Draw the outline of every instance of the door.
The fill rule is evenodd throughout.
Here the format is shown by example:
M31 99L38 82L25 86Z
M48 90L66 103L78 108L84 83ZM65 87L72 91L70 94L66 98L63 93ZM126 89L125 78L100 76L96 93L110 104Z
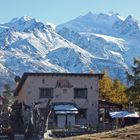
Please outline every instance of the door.
M64 128L66 123L66 116L64 115L57 115L57 127L60 128Z
M75 115L67 115L67 125L72 125L70 126L75 125Z

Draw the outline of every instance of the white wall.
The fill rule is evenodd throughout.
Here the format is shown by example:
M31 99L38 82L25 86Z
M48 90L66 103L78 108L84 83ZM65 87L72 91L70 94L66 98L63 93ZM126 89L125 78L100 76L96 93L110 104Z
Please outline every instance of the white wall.
M99 80L97 76L70 76L72 75L67 76L57 75L59 76L54 76L48 75L50 76L28 76L21 90L20 90L18 98L20 102L24 101L26 104L31 105L32 105L33 102L42 101L42 102L46 101L46 103L48 99L39 99L39 88L42 87L50 88L54 88L54 97L52 100L53 103L59 102L58 103L64 102L68 102L75 103L76 104L78 108L84 108L88 109L87 112L87 120L81 121L84 123L89 123L94 124L94 125L98 123L98 80ZM87 88L88 90L88 95L87 99L74 99L74 88ZM73 87L69 88L60 88L56 87L56 84L59 79L67 79L69 82ZM44 78L45 83L43 85L42 81Z

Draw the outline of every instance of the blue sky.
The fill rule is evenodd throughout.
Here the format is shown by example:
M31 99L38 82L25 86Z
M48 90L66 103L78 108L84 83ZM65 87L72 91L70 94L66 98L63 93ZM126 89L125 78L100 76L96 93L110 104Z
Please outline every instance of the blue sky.
M35 18L39 20L39 21L46 22L46 21L51 22L57 25L58 24L63 23L72 19L80 15L84 15L90 11L94 13L101 13L113 12L118 13L122 16L125 17L130 14L135 18L140 21L140 0L0 0L0 23L7 22L11 20L12 18L16 17L20 17L24 15L27 15Z

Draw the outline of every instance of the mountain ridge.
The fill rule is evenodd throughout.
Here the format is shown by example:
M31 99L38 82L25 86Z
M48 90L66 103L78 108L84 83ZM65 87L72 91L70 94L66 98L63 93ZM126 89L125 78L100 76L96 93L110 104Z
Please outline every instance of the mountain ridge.
M138 45L139 39L139 26L138 22L131 17L124 19L118 14L109 13L108 15L104 14L97 14L90 13L78 17L78 21L84 18L84 22L80 21L76 27L75 24L77 21L70 20L71 25L66 24L61 25L55 27L48 23L45 24L33 18L26 16L19 18L15 18L9 22L1 24L0 25L0 76L1 80L0 85L6 82L14 83L13 79L17 75L21 75L25 72L83 72L85 73L94 70L94 72L102 72L103 70L107 70L110 76L114 78L118 78L125 82L125 71L128 70L131 65L132 58L135 56L139 56L140 50L140 46ZM96 19L96 25L93 29L94 22L89 19ZM123 32L125 24L127 24L126 32ZM109 26L107 23L109 18L110 20ZM87 22L90 24L83 24ZM88 16L87 20L85 18ZM82 24L79 26L80 22ZM99 24L97 23L102 22Z
M115 62L119 67L116 69L120 69L120 73L122 74L122 78L120 76L121 81L126 81L122 79L125 79L126 79L125 74L126 71L129 70L130 66L132 66L132 62L134 57L139 57L140 50L140 46L138 42L140 41L140 25L138 21L136 20L130 15L125 18L123 18L118 14L111 13L107 14L94 14L90 12L91 13L78 17L63 24L58 25L56 28L56 32L68 40L74 43L75 44L97 56L99 55L102 60L107 60L104 65L104 68L108 70L109 75L114 78L116 77L118 78L117 74L113 74L112 70L109 67L109 65L114 63ZM116 67L115 63L113 66L113 68ZM98 62L97 67L98 67L100 62Z
M12 20L12 22L0 25L0 33L1 31L0 40L0 66L1 64L0 73L0 79L1 77L0 85L3 85L6 81L10 82L9 81L13 83L14 76L19 75L21 76L24 72L71 72L68 70L74 71L74 70L75 66L78 70L74 72L78 72L81 68L81 71L87 70L88 71L89 69L90 59L92 59L92 55L91 55L87 52L79 47L68 41L56 33L54 29L49 25L44 24L35 20L31 18L25 19L27 18L21 18ZM69 57L69 53L72 59L73 57L74 64L70 61ZM65 55L61 56L63 51ZM61 62L60 62L56 60L61 60Z

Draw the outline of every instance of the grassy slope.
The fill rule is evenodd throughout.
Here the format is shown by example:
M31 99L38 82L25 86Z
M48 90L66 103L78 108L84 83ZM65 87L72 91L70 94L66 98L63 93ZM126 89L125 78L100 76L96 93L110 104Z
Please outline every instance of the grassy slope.
M140 124L136 125L135 125L119 129L117 129L112 131L99 133L87 135L83 135L74 137L64 138L60 138L58 139L65 140L140 140Z

